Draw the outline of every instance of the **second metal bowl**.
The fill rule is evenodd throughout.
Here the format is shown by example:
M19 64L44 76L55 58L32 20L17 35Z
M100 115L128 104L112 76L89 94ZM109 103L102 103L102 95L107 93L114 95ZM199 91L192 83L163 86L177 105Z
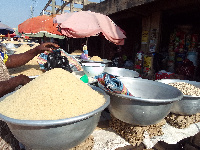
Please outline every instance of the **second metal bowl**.
M180 100L183 96L182 92L176 88L169 85L157 82L150 80L137 78L123 77L119 77L120 80L133 96L129 96L122 94L117 94L113 92L109 92L105 89L100 86L100 83L99 86L103 89L110 95L110 99L111 101L109 106L109 110L112 115L120 120L130 124L143 126L155 124L162 120L162 119L168 115L171 109L173 102Z
M185 115L193 115L197 113L200 113L200 96L194 96L188 95L184 95L182 99L181 100L174 103L171 109L171 112L176 114ZM160 79L162 80L157 80L155 81L161 82L166 84L179 82L183 82L191 84L197 87L198 88L200 88L200 82L186 80L172 79Z

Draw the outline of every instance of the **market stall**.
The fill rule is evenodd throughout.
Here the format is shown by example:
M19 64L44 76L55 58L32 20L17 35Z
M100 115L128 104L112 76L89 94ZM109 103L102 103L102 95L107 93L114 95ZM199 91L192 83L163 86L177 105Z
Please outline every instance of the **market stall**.
M84 45L82 53L87 61L79 63L78 59L62 49L53 49L52 52L46 52L37 56L37 65L41 74L37 73L37 77L27 84L14 92L4 96L0 100L0 119L6 122L10 130L19 142L20 148L29 149L89 149L93 150L106 149L110 150L120 148L126 149L126 146L136 147L144 144L144 148L149 149L153 148L159 141L163 141L169 144L176 144L183 139L196 135L200 130L200 107L199 103L200 93L200 82L194 82L187 84L187 93L185 93L185 88L188 81L180 80L172 83L178 83L175 85L169 84L163 81L142 79L139 73L132 70L122 68L106 66L105 61L99 61L99 57L96 59L88 61L89 54L87 50L87 45ZM192 99L195 101L196 111L188 113L181 113L185 106L191 106L194 108ZM123 43L124 37L119 39L114 39L109 35L105 35L105 37L119 44ZM68 30L64 27L64 32L70 36L77 36L77 33L72 30ZM12 142L6 145L12 149ZM180 88L181 84L179 82L184 82L184 86ZM151 64L152 63L147 57L146 61ZM24 73L20 69L17 73ZM95 80L90 82L89 77ZM31 70L29 76L33 75ZM176 108L178 102L179 109ZM186 109L187 112L192 109ZM188 103L186 105L181 104Z

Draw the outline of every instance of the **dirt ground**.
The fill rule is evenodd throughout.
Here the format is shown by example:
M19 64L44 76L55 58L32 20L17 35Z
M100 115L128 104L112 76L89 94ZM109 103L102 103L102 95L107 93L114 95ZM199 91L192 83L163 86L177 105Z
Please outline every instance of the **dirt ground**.
M134 146L130 144L122 147L115 148L115 150L199 150L200 148L200 132L195 135L191 137L186 138L180 141L176 144L168 144L162 141L160 141L156 144L150 149L146 149L145 145L142 143L141 143L138 145ZM82 143L78 146L70 150L93 150L94 142L94 137L91 135L86 141ZM100 118L100 123L99 121L97 128L94 130L107 130L110 128L109 121L110 120L101 120ZM106 150L110 149L107 146L107 148L105 147ZM116 132L113 130L111 130L111 132Z
M200 148L200 132L199 132L195 135L184 139L180 141L176 144L168 144L162 141L157 142L151 149L147 149L145 145L141 141L139 144L135 145L131 144L120 135L115 132L110 125L111 118L110 115L102 117L104 115L102 115L98 124L96 128L92 134L84 141L79 145L69 150L120 150L199 150ZM10 142L10 144L2 143L4 141L0 141L0 145L4 147L0 147L1 150L25 150L25 148L21 147L17 144L17 140L13 141L15 142ZM102 133L104 132L101 131L106 131L104 133L105 135L101 135L97 133ZM155 126L151 126L153 130ZM105 114L109 114L107 111L106 113L102 113ZM114 139L113 138L119 139L118 140L118 141ZM200 131L199 127L197 131ZM104 142L102 146L102 141L104 141ZM3 135L3 131L1 134ZM102 111L105 112L105 111L106 110ZM128 126L125 127L128 128ZM98 132L98 131L100 131L102 132ZM9 146L6 145L11 145Z

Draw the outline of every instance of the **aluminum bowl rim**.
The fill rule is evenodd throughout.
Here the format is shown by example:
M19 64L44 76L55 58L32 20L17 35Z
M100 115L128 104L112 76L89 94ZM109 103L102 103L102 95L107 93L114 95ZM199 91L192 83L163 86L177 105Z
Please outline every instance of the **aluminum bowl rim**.
M105 109L110 103L110 99L109 95L107 95L105 91L99 88L92 85L88 85L93 89L99 91L103 94L106 101L105 102L102 106L95 110L91 112L81 115L69 118L54 120L24 120L16 119L5 116L0 113L0 120L2 120L8 123L14 124L16 125L27 126L42 127L49 126L53 126L65 124L69 124L81 121L91 117L99 113Z
M193 98L200 98L200 96L196 96L188 95L183 94L184 97ZM177 80L177 82L180 80L180 82L188 81L190 82L190 80L185 80L177 79L169 79L170 80ZM159 82L161 81L168 80L168 79L162 79L159 81L159 80L155 80L155 81L169 85L169 84L163 82ZM190 83L190 84L194 85L195 86L194 84ZM191 82L195 82L197 81L193 81ZM170 83L174 83L176 82L172 82ZM188 82L184 82L186 83ZM171 86L171 85L170 84L170 86ZM197 88L198 88L198 87L197 86Z
M106 92L112 95L127 99L132 100L143 102L156 103L161 103L159 104L166 103L170 103L181 100L183 97L183 93L181 91L176 88L169 85L165 85L167 86L171 88L171 87L175 89L176 90L180 91L180 95L178 97L171 99L158 99L160 100L154 99L149 99L138 97L121 94L118 94L113 92L107 91L102 85L101 87L101 83L100 85L98 81L98 86ZM146 80L144 79L133 78L131 79L142 80ZM122 78L130 78L128 77L119 77ZM152 81L154 82L153 79Z

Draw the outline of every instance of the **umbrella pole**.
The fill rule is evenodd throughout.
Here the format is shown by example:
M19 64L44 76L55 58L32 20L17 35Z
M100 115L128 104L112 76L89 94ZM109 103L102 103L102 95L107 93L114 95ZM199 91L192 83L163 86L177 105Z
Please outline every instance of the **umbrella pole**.
M44 32L43 37L43 43L47 42L46 41L46 37Z
M86 42L86 46L88 46L88 38L87 36Z
M10 33L8 31L8 41L12 40L10 38Z

